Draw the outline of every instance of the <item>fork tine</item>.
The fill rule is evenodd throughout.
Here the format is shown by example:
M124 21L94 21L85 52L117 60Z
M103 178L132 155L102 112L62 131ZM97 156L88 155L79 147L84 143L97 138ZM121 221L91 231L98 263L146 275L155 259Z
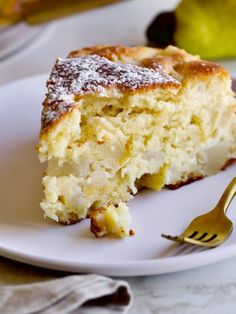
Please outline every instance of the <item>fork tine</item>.
M198 231L195 231L187 237L191 238L194 238L198 233Z
M211 234L209 238L202 240L206 243L207 242L213 241L215 238L216 240L217 234Z
M218 246L219 245L218 241L212 241L206 242L193 239L186 237L184 237L183 241L189 244L200 246L207 247L211 248L212 247Z
M220 244L218 240L217 242L215 239L217 237L214 237L214 239L211 239L210 237L209 241L201 241L187 237L179 236L173 236L165 234L161 234L162 237L172 241L178 242L185 243L192 245L211 248L212 247L218 246Z
M177 236L173 236L165 234L161 234L161 237L171 240L173 240L174 241L176 237Z
M208 234L209 233L205 232L199 237L195 239L199 241L204 239Z
M184 237L178 236L173 236L165 234L161 234L162 237L167 239L170 240L178 242L185 242L183 238Z

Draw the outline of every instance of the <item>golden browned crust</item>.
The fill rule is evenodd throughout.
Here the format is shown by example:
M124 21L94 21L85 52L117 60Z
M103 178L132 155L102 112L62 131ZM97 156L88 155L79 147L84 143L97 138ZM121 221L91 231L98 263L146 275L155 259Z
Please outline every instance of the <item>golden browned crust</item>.
M151 56L157 54L158 51L160 51L159 49L147 47L134 47L116 46L100 45L96 45L98 46L84 48L82 49L73 51L69 53L68 58L73 58L81 56L85 56L95 54L108 59L115 62L120 61L122 61L130 59L130 61L139 60L141 61L144 57L142 56L147 55L147 54Z
M224 170L229 166L236 162L236 158L232 158L227 161L226 162L222 168L221 170Z
M207 61L197 60L195 61L191 61L186 63L182 63L176 64L174 68L176 72L183 74L183 75L189 79L197 78L206 79L210 76L220 76L224 77L229 75L229 74L226 69L225 69L221 66L215 63Z
M198 57L189 55L183 50L179 49L177 49L170 51L164 50L160 50L159 48L159 51L155 53L156 54L152 57L147 58L142 60L142 65L146 67L152 68L156 68L161 66L163 68L169 73L171 68L174 68L175 65L180 64L180 65L190 61L190 60L194 59L198 59Z
M174 49L167 48L163 49L154 48L142 46L137 47L113 46L100 45L73 51L69 53L68 58L73 58L81 56L85 56L95 54L106 58L117 63L118 61L125 62L129 61L132 63L141 65L148 68L159 69L161 67L167 70L171 67L175 69L176 72L182 73L191 78L196 76L207 77L211 75L219 74L227 77L228 73L227 70L218 64L213 62L202 60L197 56L193 56L185 52L184 50L173 47Z
M186 180L177 182L178 183L167 185L166 187L171 190L174 190L179 188L185 185L187 185L195 181L196 181L200 180L204 178L204 176L198 176L190 175Z

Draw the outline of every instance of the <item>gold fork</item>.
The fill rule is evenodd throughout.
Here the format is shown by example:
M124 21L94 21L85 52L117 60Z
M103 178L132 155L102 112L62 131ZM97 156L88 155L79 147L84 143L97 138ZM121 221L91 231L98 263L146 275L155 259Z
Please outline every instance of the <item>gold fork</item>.
M192 244L209 248L218 246L224 242L228 238L231 233L233 229L233 224L231 220L226 217L226 213L229 206L236 193L236 177L234 177L225 190L216 206L210 211L205 214L199 216L194 219L187 228L182 234L178 236L174 236L163 234L161 236L169 240L185 243Z

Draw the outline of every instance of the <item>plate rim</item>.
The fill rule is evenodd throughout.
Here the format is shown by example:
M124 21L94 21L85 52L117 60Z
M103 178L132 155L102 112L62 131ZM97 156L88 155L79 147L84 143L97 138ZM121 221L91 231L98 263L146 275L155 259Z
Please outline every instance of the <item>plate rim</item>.
M97 262L96 263L87 261L82 262L66 261L68 262L58 261L55 259L35 255L8 248L0 247L0 255L7 258L20 262L49 269L51 269L69 272L92 273L117 277L121 276L128 277L139 276L156 275L172 273L194 269L221 261L227 259L236 255L236 244L230 244L226 246L214 248L199 252L183 255L166 257L147 260L134 260L123 261Z

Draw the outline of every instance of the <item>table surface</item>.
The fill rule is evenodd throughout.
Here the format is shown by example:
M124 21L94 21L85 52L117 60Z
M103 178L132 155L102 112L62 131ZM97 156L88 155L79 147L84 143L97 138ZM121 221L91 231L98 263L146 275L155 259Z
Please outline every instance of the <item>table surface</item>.
M57 56L66 56L69 51L85 46L93 45L97 43L108 44L141 45L145 44L144 29L155 15L159 11L173 9L177 2L176 0L161 1L153 0L132 0L122 3L114 4L116 13L108 7L100 8L93 11L83 13L50 23L40 37L33 41L29 47L16 55L0 63L0 85L25 77L41 73L48 72ZM123 278L130 283L134 296L134 304L129 313L133 314L156 313L160 314L221 313L231 314L236 312L236 258L232 258L206 267L202 267L194 270L165 275L145 277ZM0 284L14 284L35 282L60 277L66 274L57 271L47 270L19 263L0 257ZM236 73L236 60L219 61L233 73ZM120 16L125 19L129 19L131 23L123 25ZM104 34L104 25L107 26L108 32ZM91 13L94 17L91 24Z

